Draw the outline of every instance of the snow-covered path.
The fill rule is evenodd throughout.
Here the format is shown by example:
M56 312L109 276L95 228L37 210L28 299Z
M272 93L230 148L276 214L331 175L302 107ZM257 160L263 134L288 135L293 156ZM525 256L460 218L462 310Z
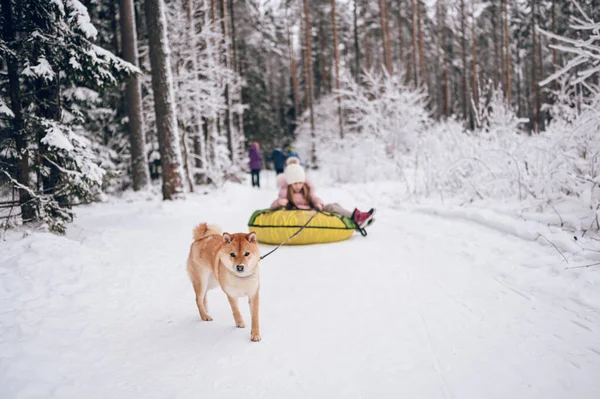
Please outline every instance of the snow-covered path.
M227 232L244 231L252 210L268 206L274 194L272 187L258 190L231 184L219 192L192 196L186 201L171 203L132 201L81 208L67 239L44 233L0 243L0 390L2 398L392 398L600 398L600 306L579 290L581 274L554 273L549 265L557 262L557 253L551 248L502 234L475 224L382 207L367 239L357 235L342 243L302 247L285 247L263 261L261 275L261 343L250 343L248 329L236 329L225 296L217 289L208 294L213 323L200 321L184 266L194 224L205 220L222 225ZM324 199L352 206L352 193L339 189L320 190ZM240 302L246 321L250 318L246 304Z

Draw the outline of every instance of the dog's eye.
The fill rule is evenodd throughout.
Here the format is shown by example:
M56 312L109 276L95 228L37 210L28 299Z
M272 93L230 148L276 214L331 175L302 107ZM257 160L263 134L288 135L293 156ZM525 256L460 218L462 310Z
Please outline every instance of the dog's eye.
M235 256L235 253L230 253L230 256L233 258L235 258L236 254Z
M247 257L251 254L248 252L247 252L243 255L246 257Z

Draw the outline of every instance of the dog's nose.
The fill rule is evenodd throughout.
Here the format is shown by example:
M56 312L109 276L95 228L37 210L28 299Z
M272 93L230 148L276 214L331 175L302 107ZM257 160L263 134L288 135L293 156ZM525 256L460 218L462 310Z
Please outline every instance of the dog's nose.
M244 265L242 264L240 264L236 266L236 270L241 273L242 272L244 271Z

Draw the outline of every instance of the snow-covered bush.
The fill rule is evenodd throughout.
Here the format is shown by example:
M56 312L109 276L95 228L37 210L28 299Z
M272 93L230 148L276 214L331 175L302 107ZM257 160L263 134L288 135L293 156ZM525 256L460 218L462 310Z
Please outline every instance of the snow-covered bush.
M428 130L432 123L425 106L426 93L410 89L401 84L403 77L399 75L389 76L381 74L365 74L361 85L345 73L342 80L343 86L339 94L342 98L345 138L340 138L338 115L337 93L326 97L315 106L316 145L318 165L330 171L335 179L343 182L358 181L362 182L396 177L398 173L398 166L416 145L420 137ZM301 154L309 154L312 143L308 112L304 113L297 134L297 147Z
M342 93L346 137L340 139L335 95L326 98L316 106L317 146L319 164L335 180L341 182L360 182L393 179L403 183L406 188L405 196L414 199L433 197L458 199L461 203L492 200L518 203L521 211L550 211L564 215L563 222L573 229L588 229L595 219L600 197L600 161L599 157L600 143L597 138L600 133L600 95L584 104L580 115L572 111L571 96L562 96L550 112L553 118L543 133L530 135L522 129L527 120L519 119L505 101L502 92L489 86L483 92L476 111L478 127L472 132L454 118L434 123L425 110L424 94L406 89L395 78L367 76L365 87L347 81ZM301 153L307 154L311 144L309 124L305 120L299 129L297 146Z

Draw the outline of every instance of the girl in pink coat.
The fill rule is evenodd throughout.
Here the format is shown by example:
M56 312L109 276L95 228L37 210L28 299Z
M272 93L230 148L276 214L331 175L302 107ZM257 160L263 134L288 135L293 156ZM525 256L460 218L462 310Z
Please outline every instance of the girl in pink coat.
M371 209L367 212L362 212L355 208L352 212L335 203L331 204L325 204L319 197L314 194L315 188L313 183L305 177L305 173L299 162L298 158L292 157L287 160L284 173L278 176L278 185L280 189L278 197L271 205L271 209L285 208L290 209L301 209L305 210L316 209L320 211L325 211L338 214L350 218L361 228L372 223L375 209Z

